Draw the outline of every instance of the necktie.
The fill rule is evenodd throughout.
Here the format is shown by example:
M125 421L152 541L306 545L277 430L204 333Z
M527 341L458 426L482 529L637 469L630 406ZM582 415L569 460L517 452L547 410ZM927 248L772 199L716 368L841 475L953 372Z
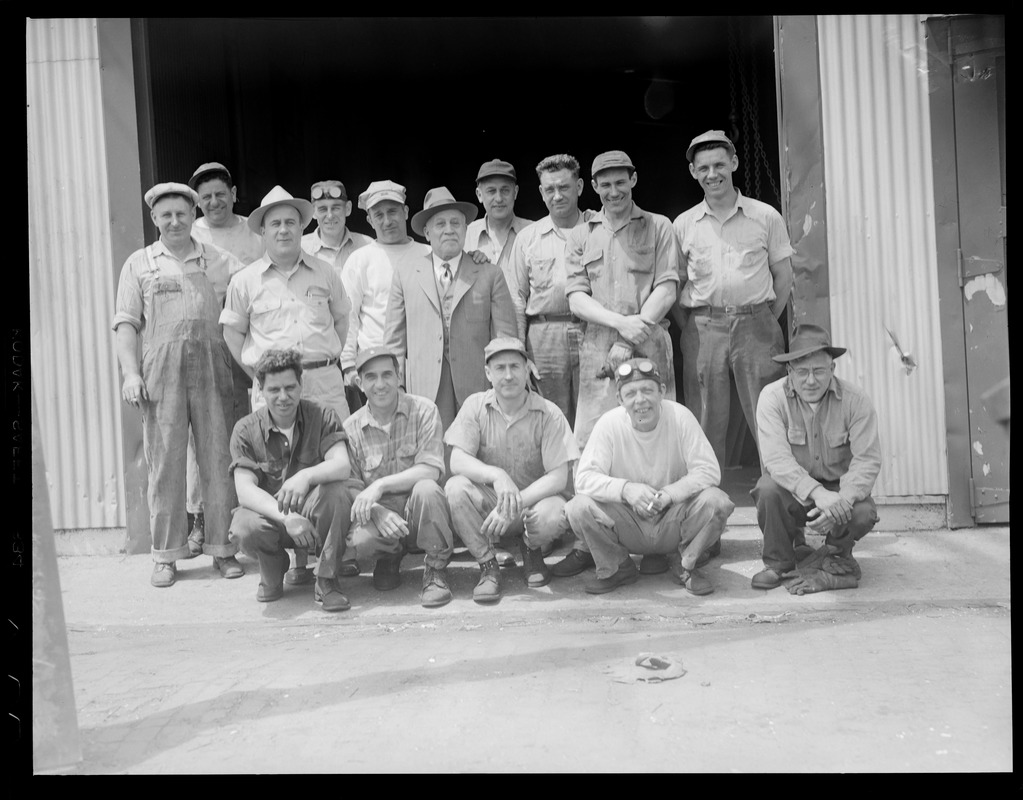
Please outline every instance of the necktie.
M446 293L447 290L450 285L452 278L452 276L449 263L445 262L442 265L442 271L440 279L442 294Z

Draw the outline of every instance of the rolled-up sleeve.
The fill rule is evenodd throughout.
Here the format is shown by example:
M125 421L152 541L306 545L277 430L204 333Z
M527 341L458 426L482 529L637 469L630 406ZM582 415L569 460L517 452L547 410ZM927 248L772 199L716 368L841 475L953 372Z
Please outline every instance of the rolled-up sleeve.
M141 330L144 305L144 292L139 271L139 260L137 252L131 256L124 264L120 274L115 304L115 313L112 326L115 331L121 323L128 323L137 331Z
M593 295L588 273L583 262L586 245L589 234L589 224L582 224L572 229L568 236L566 246L566 277L565 292L566 296L574 292L583 292L589 295Z
M249 328L250 306L249 288L248 283L249 269L247 267L233 276L230 280L224 306L219 319L220 323L242 334L247 333Z
M323 407L323 414L320 433L319 452L320 459L324 460L328 451L336 444L348 440L341 419L333 408Z
M419 446L413 464L423 464L437 468L442 476L445 470L444 461L444 449L442 437L442 422L438 409L434 404L430 402L429 406L423 405L418 408L416 421L417 427L417 441Z
M680 249L676 233L667 218L657 218L654 223L655 227L655 255L653 287L668 282L680 283L679 260Z
M240 467L254 472L261 484L263 480L265 464L260 462L254 443L253 436L259 436L258 424L249 418L243 418L234 426L229 446L232 460L229 469L229 476L233 478L236 469Z
M775 264L793 255L794 251L783 219L779 213L775 212L768 217L768 256L769 264Z
M469 397L458 412L455 419L445 434L443 440L445 444L459 448L473 457L478 453L480 442L480 423L481 399L485 396L482 392Z

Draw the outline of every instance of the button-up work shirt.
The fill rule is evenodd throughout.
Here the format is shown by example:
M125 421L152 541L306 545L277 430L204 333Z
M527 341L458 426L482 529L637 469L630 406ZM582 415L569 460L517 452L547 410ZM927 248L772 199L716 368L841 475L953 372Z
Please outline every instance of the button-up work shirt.
M679 256L675 234L668 219L662 215L643 211L634 202L629 221L614 231L601 209L587 221L573 228L569 234L566 259L567 277L565 288L566 295L579 291L589 294L605 308L623 315L637 315L655 287L667 282L679 283Z
M301 240L302 249L314 256L332 265L340 275L349 257L357 250L373 242L371 237L346 229L345 234L339 247L333 247L324 243L317 230L303 236Z
M476 393L467 398L444 438L446 444L457 447L486 464L504 469L521 491L554 469L579 458L578 446L564 415L556 405L533 392L529 392L525 404L511 420L506 419L498 405L495 390Z
M781 486L789 491L804 505L810 504L810 494L824 482L839 481L839 492L850 504L865 499L871 492L881 467L881 453L876 414L870 398L857 386L834 376L816 412L797 394L788 376L765 386L757 404L757 437L766 472Z
M248 265L263 255L265 249L261 237L250 229L247 224L247 217L235 214L231 226L213 228L205 217L201 217L194 222L191 235L198 241L211 243L235 255L243 265Z
M711 212L706 200L679 215L673 223L681 247L682 268L687 270L688 281L681 291L680 302L685 307L746 305L772 301L776 298L770 266L790 257L794 253L783 219L778 211L768 204L744 196L737 190L737 203L723 223Z
M415 465L422 464L438 468L440 475L444 474L444 462L441 419L435 404L425 398L399 391L398 403L388 431L381 428L370 412L369 406L364 406L351 415L344 423L351 465L351 480L362 488L381 478L399 473Z
M342 423L334 410L304 399L300 399L296 416L293 440L290 444L284 434L275 427L270 416L269 409L265 406L239 420L231 436L230 449L232 460L229 471L232 478L236 468L248 469L257 475L259 488L275 496L285 481L301 470L321 464L332 447L346 439Z
M519 337L524 340L526 317L536 315L561 315L571 313L565 291L567 279L566 262L569 229L558 228L549 215L518 232L510 261L516 282L511 285L517 296L516 308L519 324ZM584 209L580 215L578 224L582 224L592 219L596 212Z
M478 250L484 253L491 262L501 268L510 290L517 314L521 311L516 290L515 275L512 260L512 255L518 234L533 222L514 215L512 222L503 246L498 253L498 244L489 227L487 217L475 220L467 226L466 239L463 249L467 252Z
M350 305L339 276L329 264L302 251L296 270L287 277L265 255L233 277L229 287L226 304L220 318L220 322L245 336L242 351L242 363L252 368L267 349L295 348L300 352L304 361L316 361L339 357L344 344L335 327L341 324L343 333L347 332Z
M342 355L343 369L354 368L358 351L382 345L387 304L394 272L398 264L417 262L432 251L429 245L410 240L400 244L385 244L375 241L353 253L346 263L341 276L351 305L351 310L348 334Z
M154 288L161 278L178 277L194 272L203 272L215 291L218 301L223 304L230 278L244 268L241 262L230 253L210 244L200 243L192 238L192 252L182 261L174 256L160 239L151 245L152 261L146 257L146 247L135 252L125 261L119 280L113 322L114 330L123 322L130 324L141 334L144 330L147 319L152 319Z

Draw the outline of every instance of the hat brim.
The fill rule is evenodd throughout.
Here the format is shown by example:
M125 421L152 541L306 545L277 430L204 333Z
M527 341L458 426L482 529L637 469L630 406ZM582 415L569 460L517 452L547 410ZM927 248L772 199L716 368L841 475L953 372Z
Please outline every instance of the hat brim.
M248 216L248 225L251 230L258 234L266 213L273 208L280 205L289 205L295 208L300 214L301 226L303 230L309 225L313 218L313 207L311 202L301 198L291 198L279 200L256 209Z
M226 174L228 177L228 181L229 185L233 185L233 180L226 169L216 168L210 168L196 174L189 179L188 184L192 189L197 191L198 185L208 176L212 174Z
M835 359L847 352L847 348L820 345L812 347L806 348L792 352L780 354L772 357L772 360L778 363L786 363L800 359L819 351L825 351Z
M430 218L439 212L451 209L457 209L465 214L467 224L476 219L478 212L477 207L473 204L461 201L454 202L441 204L418 212L412 217L411 226L414 232L419 235L425 237L424 231L425 225Z
M729 151L734 155L735 151L733 144L729 141L717 139L702 141L690 145L686 152L686 158L689 163L693 163L694 154L696 149L705 145L711 144L718 145Z

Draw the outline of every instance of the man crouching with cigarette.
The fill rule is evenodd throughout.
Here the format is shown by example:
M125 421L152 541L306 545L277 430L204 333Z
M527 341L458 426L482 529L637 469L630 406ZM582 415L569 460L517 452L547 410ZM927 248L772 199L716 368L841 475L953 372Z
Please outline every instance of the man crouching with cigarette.
M640 573L655 574L666 571L692 595L706 595L714 590L709 580L698 569L702 554L720 538L735 504L718 487L721 473L714 452L695 417L685 406L664 398L665 387L653 361L641 358L622 362L615 374L619 407L604 414L595 424L578 465L575 482L576 495L564 509L572 530L587 543L596 567L596 577L585 584L586 591L597 595L635 581ZM631 557L632 552L643 556L638 571Z

